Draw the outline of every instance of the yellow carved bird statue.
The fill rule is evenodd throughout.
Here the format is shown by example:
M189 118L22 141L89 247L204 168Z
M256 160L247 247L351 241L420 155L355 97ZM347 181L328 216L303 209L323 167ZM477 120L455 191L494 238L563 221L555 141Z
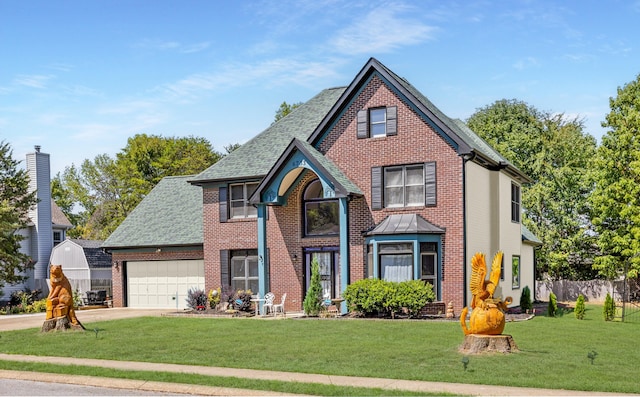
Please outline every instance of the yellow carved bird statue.
M493 258L489 279L486 279L487 269L485 257L484 253L477 253L472 257L471 264L471 268L472 272L470 282L470 290L472 294L470 323L468 328L466 323L467 307L462 310L460 318L461 325L465 335L472 334L478 334L497 335L502 333L505 323L504 311L507 310L507 305L512 302L512 298L508 297L504 302L499 299L494 299L493 295L500 279L503 254L500 250Z

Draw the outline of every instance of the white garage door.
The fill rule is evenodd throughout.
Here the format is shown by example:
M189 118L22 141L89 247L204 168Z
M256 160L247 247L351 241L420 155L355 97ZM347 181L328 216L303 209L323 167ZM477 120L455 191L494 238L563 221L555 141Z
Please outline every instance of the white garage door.
M187 307L186 302L187 294L189 289L204 289L205 285L204 276L204 260L176 260L174 261L145 261L127 262L127 306L137 308L162 308L183 309Z

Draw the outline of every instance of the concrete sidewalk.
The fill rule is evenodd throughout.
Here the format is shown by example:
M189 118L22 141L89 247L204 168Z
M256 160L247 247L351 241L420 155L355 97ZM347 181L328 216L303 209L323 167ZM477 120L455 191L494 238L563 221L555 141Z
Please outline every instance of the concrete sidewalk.
M403 390L430 393L450 393L458 395L495 396L586 396L622 395L618 393L586 392L579 391L512 387L404 380L300 373L244 369L154 363L60 357L49 357L7 354L0 354L0 360L27 362L38 362L54 364L89 366L124 370L155 371L196 374L210 376L247 378L261 380L273 380L306 383L331 384L331 385ZM79 377L79 384L154 391L166 391L180 393L204 395L285 395L280 393L232 389L226 389L193 385L175 384L89 377ZM73 379L63 381L67 376L54 375L52 382L74 383ZM46 376L35 373L32 380L42 380ZM8 377L2 373L16 371L0 371L0 377ZM20 371L21 379L28 373ZM9 374L13 378L16 374Z

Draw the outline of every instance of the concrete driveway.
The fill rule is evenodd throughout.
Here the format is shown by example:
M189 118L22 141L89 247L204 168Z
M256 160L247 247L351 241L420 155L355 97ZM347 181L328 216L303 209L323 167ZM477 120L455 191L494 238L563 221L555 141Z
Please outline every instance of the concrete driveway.
M79 321L84 324L115 319L119 319L146 316L160 316L164 313L170 313L172 309L145 309L123 308L99 308L101 309L79 310L76 311L76 315ZM37 313L34 314L0 315L0 331L4 331L33 328L40 328L43 324L45 320L45 313Z

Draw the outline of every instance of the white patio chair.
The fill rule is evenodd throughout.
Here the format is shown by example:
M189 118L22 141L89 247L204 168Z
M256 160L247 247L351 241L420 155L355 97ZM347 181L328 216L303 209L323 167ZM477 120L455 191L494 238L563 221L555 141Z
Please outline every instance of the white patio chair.
M282 313L282 315L286 317L286 312L285 314L284 306L287 294L288 293L284 293L282 296L282 299L280 304L277 304L273 305L273 308L274 316L277 316L278 312Z
M274 305L273 303L275 299L275 295L271 292L268 292L265 296L265 301L263 305L263 315L267 315L269 311L274 311Z

